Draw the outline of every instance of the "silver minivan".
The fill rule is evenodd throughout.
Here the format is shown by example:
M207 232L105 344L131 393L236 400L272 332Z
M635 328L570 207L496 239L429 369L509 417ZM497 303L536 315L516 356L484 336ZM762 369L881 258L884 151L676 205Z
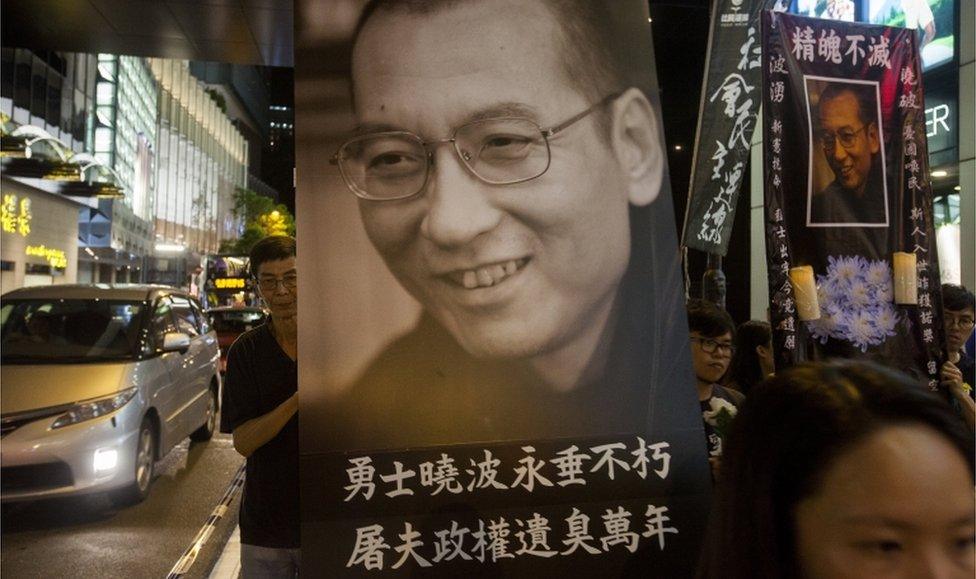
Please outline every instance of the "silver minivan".
M121 504L141 501L148 495L156 462L187 436L205 442L214 433L220 389L218 341L196 299L171 287L144 285L57 285L19 289L3 295L0 301L0 469L0 501L9 502L110 491L111 498Z

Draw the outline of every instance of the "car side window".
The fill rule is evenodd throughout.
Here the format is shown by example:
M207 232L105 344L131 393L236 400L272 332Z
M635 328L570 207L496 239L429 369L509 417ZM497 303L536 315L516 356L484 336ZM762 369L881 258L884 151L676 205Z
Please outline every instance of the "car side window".
M200 335L199 324L196 315L191 307L189 299L182 296L171 296L173 303L173 312L175 315L178 331L185 333L192 338L196 337Z
M151 326L151 333L157 349L162 347L163 341L166 334L179 331L175 323L172 313L173 307L170 298L165 297L158 300L153 311Z
M191 298L190 303L199 325L199 330L201 334L206 334L211 330L208 318L203 312L197 300Z

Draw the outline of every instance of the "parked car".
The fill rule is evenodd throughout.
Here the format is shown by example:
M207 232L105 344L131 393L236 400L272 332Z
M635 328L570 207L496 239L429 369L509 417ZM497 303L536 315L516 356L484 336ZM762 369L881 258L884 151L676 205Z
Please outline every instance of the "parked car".
M195 297L165 286L125 285L56 285L15 290L0 297L0 370L3 382L0 391L0 424L3 448L0 463L0 501L7 502L76 495L106 491L119 505L141 501L148 495L157 461L188 436L201 442L210 439L215 429L220 389L218 340Z
M231 345L239 335L266 322L268 315L268 310L258 307L217 307L207 311L212 328L216 331L220 350L220 373L226 372L226 356Z

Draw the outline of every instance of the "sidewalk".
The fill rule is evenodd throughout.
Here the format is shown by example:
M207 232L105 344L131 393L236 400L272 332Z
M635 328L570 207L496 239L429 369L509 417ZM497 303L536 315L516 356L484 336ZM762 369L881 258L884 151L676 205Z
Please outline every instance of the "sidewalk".
M240 528L236 526L234 532L228 540L217 562L209 576L209 579L237 579L240 572Z

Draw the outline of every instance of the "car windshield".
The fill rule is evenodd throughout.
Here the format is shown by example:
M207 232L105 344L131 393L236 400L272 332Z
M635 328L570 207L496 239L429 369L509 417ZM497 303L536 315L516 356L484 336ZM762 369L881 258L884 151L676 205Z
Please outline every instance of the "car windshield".
M0 310L0 346L3 363L65 363L128 359L135 356L139 339L140 318L145 305L141 302L98 299L27 299L4 301Z
M242 333L264 323L266 318L265 312L258 310L220 310L220 311L210 311L211 324L218 333Z

